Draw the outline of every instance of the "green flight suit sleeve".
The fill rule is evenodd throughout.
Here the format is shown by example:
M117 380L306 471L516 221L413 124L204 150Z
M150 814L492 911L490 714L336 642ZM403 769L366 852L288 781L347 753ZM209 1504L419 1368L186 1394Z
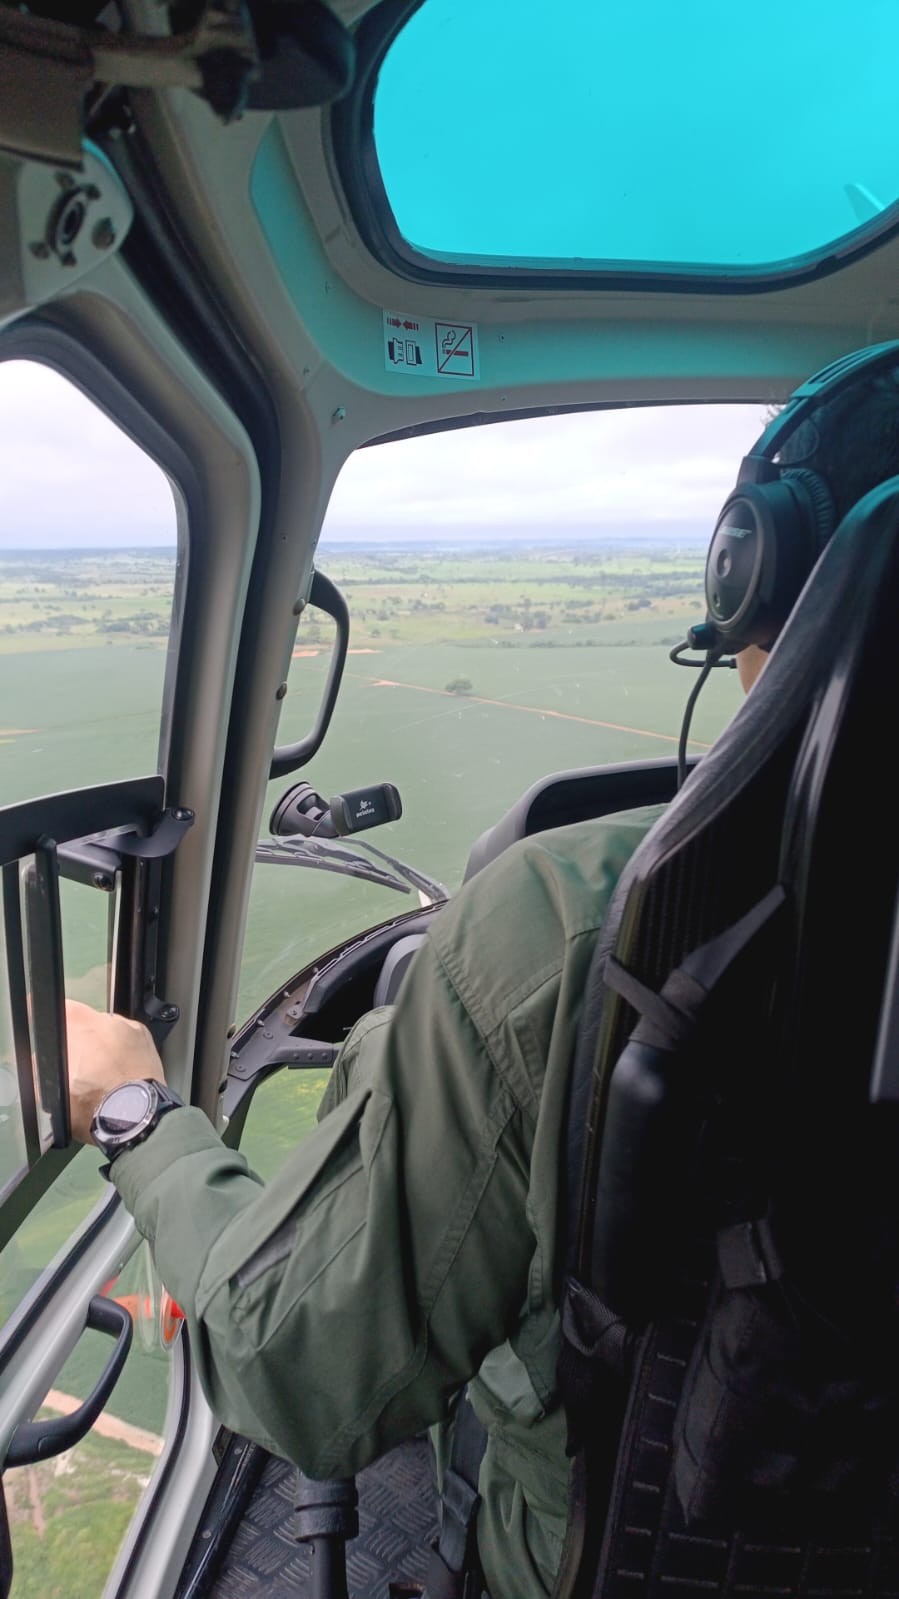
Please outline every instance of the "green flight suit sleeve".
M187 1314L193 1355L210 1405L223 1422L319 1477L349 1473L444 1414L448 1399L514 1327L526 1296L534 1240L524 1216L534 1127L532 1108L520 1106L429 939L418 953L395 1010L366 1016L351 1035L337 1067L327 1115L266 1186L251 1174L243 1157L223 1145L201 1112L188 1108L170 1113L143 1145L119 1157L112 1178L151 1246L162 1281Z

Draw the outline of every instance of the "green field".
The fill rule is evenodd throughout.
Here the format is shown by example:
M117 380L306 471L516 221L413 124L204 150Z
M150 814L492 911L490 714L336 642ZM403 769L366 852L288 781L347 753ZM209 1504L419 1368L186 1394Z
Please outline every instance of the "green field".
M14 1554L14 1599L98 1599L111 1569L112 1562L155 1463L153 1454L91 1433L69 1454L6 1474L5 1482Z
M656 544L616 544L564 548L509 545L486 551L415 548L322 550L321 565L347 593L352 619L351 650L337 711L324 747L305 775L325 795L383 780L398 785L404 817L376 835L377 844L457 887L471 843L539 776L571 766L673 755L691 676L668 665L667 652L698 613L703 551ZM48 552L0 561L3 627L0 631L0 793L7 804L43 792L155 770L167 640L158 634L122 631L118 625L155 627L171 605L174 555L116 552L115 558ZM290 973L354 929L414 905L412 898L322 873L260 864L254 884L237 1014L249 1013ZM301 621L278 737L287 742L301 736L314 720L327 668L331 623L310 610ZM738 703L735 673L717 673L700 698L693 729L695 750L711 741ZM66 955L75 982L94 966L104 932L73 929ZM72 904L68 917L81 923L100 918L104 907ZM464 694L446 693L447 684L469 683ZM272 804L287 784L269 789ZM136 607L152 621L134 623ZM86 619L71 623L72 606Z
M538 777L571 767L674 755L691 675L668 664L667 653L699 616L703 550L644 543L573 547L324 549L320 565L346 593L352 616L351 651L337 710L324 747L304 776L325 796L385 780L397 784L403 803L402 819L370 836L372 842L457 889L472 842ZM56 790L155 771L175 565L172 552L122 552L107 555L49 552L0 558L0 795L6 804ZM125 1442L91 1436L62 1470L12 1474L11 1510L17 1565L15 1596L96 1595L153 1459ZM317 871L258 863L254 875L237 1010L239 1022L308 962L357 930L418 906L417 897ZM102 1191L95 1154L83 1153L0 1257L0 1321L4 1319ZM323 1079L287 1072L261 1088L243 1142L249 1161L265 1177L273 1172L314 1119ZM70 993L102 1004L108 898L94 891L64 884L63 909L67 981ZM278 737L287 743L307 732L315 717L327 670L331 623L310 610L301 621ZM163 1429L167 1357L138 1338L107 1414L155 1434ZM691 749L709 745L739 703L736 673L715 673L696 708ZM90 1338L78 1346L56 1384L65 1394L86 1394L101 1355ZM141 1254L129 1264L114 1292L143 1295L148 1267ZM0 1113L0 1164L14 1162L15 1105ZM106 1494L101 1484L109 1483L110 1533L102 1558L96 1553ZM10 1058L4 1002L0 1001L0 1066ZM266 835L268 811L290 781L271 785L260 832Z

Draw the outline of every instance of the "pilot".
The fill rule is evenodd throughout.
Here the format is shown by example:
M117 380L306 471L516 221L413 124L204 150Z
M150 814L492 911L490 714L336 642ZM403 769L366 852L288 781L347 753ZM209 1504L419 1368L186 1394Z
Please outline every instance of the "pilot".
M152 1247L160 1277L188 1316L192 1353L213 1410L224 1423L319 1478L347 1475L444 1417L463 1384L489 1438L481 1468L477 1542L489 1599L540 1599L552 1591L566 1523L567 1467L564 1418L556 1396L558 1163L568 1076L590 956L615 883L659 809L648 808L562 828L519 842L472 879L441 912L407 974L396 1007L372 1012L356 1024L337 1061L315 1129L265 1186L239 1153L225 1147L202 1112L170 1097L133 1129L124 1117L124 1146L112 1159L110 1177ZM832 490L836 518L899 465L899 391L890 372L830 401L788 441L792 458L822 473ZM162 1066L147 1031L138 1023L71 1004L68 1013L72 1121L75 1137L107 1147L117 1105L106 1096L139 1078L163 1085ZM737 655L741 684L748 691L767 661L766 648L751 644Z

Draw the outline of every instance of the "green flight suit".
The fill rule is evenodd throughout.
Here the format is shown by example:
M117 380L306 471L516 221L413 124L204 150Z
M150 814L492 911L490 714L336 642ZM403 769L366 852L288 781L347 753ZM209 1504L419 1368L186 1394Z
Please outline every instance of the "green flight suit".
M318 1478L348 1474L445 1415L453 1395L477 1373L470 1394L490 1436L482 1468L478 1540L491 1599L541 1599L552 1587L565 1528L567 1475L563 1418L555 1397L558 1164L566 1091L585 979L598 928L621 870L660 809L655 807L548 832L515 845L479 874L441 911L409 971L395 1009L374 1011L355 1026L334 1069L319 1124L265 1187L249 1170L243 1156L224 1147L201 1111L187 1108L169 1114L146 1142L115 1161L112 1178L152 1248L161 1279L188 1315L192 1352L211 1406L222 1421Z

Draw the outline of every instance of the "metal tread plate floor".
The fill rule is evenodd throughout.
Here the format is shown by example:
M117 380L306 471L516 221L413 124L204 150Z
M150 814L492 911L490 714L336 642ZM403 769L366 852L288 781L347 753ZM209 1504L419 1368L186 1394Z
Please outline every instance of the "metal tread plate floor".
M390 1599L390 1585L423 1583L430 1542L437 1532L437 1498L433 1454L429 1441L425 1437L401 1446L362 1471L358 1477L360 1535L347 1547L347 1571L350 1599ZM295 1467L274 1457L268 1463L233 1540L208 1599L300 1599L309 1592L309 1548L295 1541Z

